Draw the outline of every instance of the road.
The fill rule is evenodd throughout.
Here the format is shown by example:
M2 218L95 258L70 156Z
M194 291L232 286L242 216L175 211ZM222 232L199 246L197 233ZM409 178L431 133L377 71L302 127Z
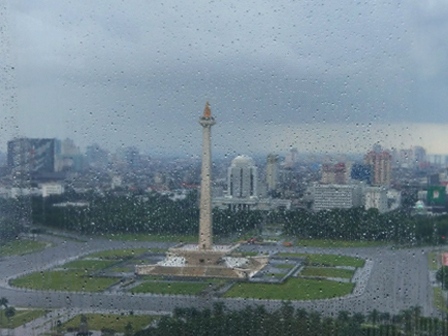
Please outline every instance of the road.
M93 252L107 249L130 248L166 248L173 245L169 243L141 242L120 242L101 239L92 239L86 242L73 241L47 237L55 242L54 246L33 254L5 258L0 261L0 297L7 297L12 305L24 307L91 309L105 310L112 309L143 311L171 312L174 307L195 307L199 308L210 307L217 301L223 301L229 309L238 309L248 305L264 304L268 310L279 308L280 301L236 299L225 299L205 297L173 296L146 294L133 295L129 293L82 293L26 290L9 287L7 283L10 278L23 274L43 270ZM288 248L280 246L261 246L251 245L241 247L245 251L316 253L342 254L361 257L370 260L373 267L364 291L359 295L323 300L293 302L293 306L315 310L325 315L337 314L340 310L367 313L375 309L393 314L413 306L421 306L423 316L438 316L438 312L433 306L433 298L428 269L427 249L403 249L393 250L389 247L329 249L317 248Z

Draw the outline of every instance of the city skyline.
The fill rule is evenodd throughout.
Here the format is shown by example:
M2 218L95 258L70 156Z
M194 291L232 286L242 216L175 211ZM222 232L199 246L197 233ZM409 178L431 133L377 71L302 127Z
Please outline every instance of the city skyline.
M111 1L103 5L79 1L68 5L55 1L40 3L22 0L5 5L8 22L2 24L9 42L2 45L2 63L9 65L9 83L0 87L1 99L14 95L16 103L1 105L3 133L0 138L2 144L14 136L73 138L82 148L96 141L109 149L132 145L155 148L161 153L198 153L200 148L193 140L200 134L191 120L201 110L204 101L209 100L222 127L216 134L214 152L231 154L278 152L291 146L302 152L365 152L373 143L380 142L386 147L402 148L420 144L430 153L445 154L447 118L444 108L447 104L445 46L439 43L447 29L448 6L443 1L370 4L345 1L337 4L294 3L278 5L263 1L223 4L203 2L192 5L175 2L169 5L157 3L151 11L143 3Z

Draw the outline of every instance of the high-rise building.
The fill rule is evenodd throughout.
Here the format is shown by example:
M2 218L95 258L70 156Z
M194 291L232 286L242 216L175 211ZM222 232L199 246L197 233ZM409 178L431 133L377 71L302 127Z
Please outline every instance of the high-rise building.
M257 197L257 168L252 158L248 156L242 155L233 159L231 165L228 169L228 196L235 198L248 198Z
M72 139L67 138L61 141L57 140L56 142L57 146L56 147L61 149L57 151L59 155L56 155L56 171L64 171L69 170L78 171L82 170L83 156L78 146L77 147Z
M298 159L298 151L296 148L292 148L286 156L285 158L284 167L286 168L290 168L294 166Z
M414 159L415 163L418 167L418 165L424 163L426 160L426 151L423 147L419 146L414 146L413 149Z
M379 152L371 151L365 156L365 164L371 165L372 172L371 179L372 185L377 186L389 186L391 182L391 171L392 157L390 153L386 151Z
M335 164L323 164L322 166L321 177L321 183L324 184L346 184L347 182L346 165L343 161L339 163Z
M86 150L86 154L85 154L87 162L90 166L97 168L104 169L106 168L109 162L109 153L107 150L103 149L97 144L93 144L88 146L87 146Z
M45 173L53 173L55 172L56 144L56 139L17 138L8 142L7 146L8 150L7 156L8 166L12 171L20 171L27 174L33 175Z
M266 183L267 185L268 193L270 193L277 190L278 178L278 155L274 154L270 154L267 156L266 175Z
M351 168L351 173L350 177L352 180L363 181L367 183L367 184L371 184L371 180L372 170L370 166L371 165L366 164L354 163Z

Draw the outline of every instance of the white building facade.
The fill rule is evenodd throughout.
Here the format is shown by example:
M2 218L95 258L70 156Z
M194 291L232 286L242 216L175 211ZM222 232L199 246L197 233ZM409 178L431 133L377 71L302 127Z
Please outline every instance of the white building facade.
M257 183L258 179L257 168L252 158L248 157L250 156L241 155L232 160L231 166L228 169L228 196L235 198L253 198L257 197Z
M41 184L42 195L43 197L47 197L51 195L60 195L64 193L65 191L65 189L63 185L59 183L45 183Z
M368 187L366 188L365 189L365 209L367 210L373 208L377 208L380 213L384 213L388 211L388 202L387 191L385 188L379 187Z
M328 185L315 185L312 189L314 202L313 203L313 210L316 211L334 209L340 208L341 209L346 209L354 207L358 207L363 205L363 200L362 189L360 185L349 185L332 184Z

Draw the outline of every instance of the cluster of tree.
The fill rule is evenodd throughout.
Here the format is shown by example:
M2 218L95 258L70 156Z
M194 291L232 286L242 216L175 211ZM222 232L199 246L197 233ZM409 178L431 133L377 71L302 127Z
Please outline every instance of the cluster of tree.
M403 244L437 244L444 243L448 234L448 215L434 217L412 216L406 211L397 211L381 214L375 209L352 208L313 212L305 210L277 211L270 212L254 211L240 211L236 212L214 209L213 214L214 235L222 235L243 233L258 227L263 223L282 224L286 234L302 238L378 241L387 241ZM85 234L129 232L134 233L169 234L196 234L198 230L199 214L197 193L192 193L184 200L174 201L167 197L156 193L143 195L135 194L118 196L114 194L99 195L92 193L80 195L76 194L67 194L45 198L39 197L31 197L32 222L58 228L76 231ZM86 200L90 205L86 207L69 206L56 208L55 203Z
M24 227L30 220L30 211L29 202L23 202L23 200L9 199L4 199L0 198L0 243L8 241L16 238L20 233L24 231Z
M309 312L303 309L294 309L290 303L284 303L281 308L270 313L262 306L252 307L248 306L240 311L228 311L223 304L216 304L213 309L199 310L192 308L176 308L172 316L163 317L157 325L136 333L135 336L141 336L152 335L156 336L173 335L184 336L193 335L197 336L204 335L222 336L233 335L280 335L285 336L289 335L316 336L380 336L385 335L389 336L408 335L448 335L448 323L436 318L422 317L420 307L415 307L404 311L397 315L393 315L386 313L381 313L375 310L367 315L359 313L351 314L345 311L340 311L336 317L325 317L316 312Z
M14 307L10 306L9 303L8 299L4 297L1 297L0 300L0 309L3 308L1 312L0 310L0 326L3 322L3 315L6 317L8 321L8 325L9 325L11 318L15 316L16 311Z
M436 280L440 282L441 282L443 290L444 289L448 289L448 266L443 266L437 270L436 275Z
M326 211L312 212L305 210L271 213L271 222L283 223L284 230L288 234L303 238L334 239L348 240L387 241L410 244L437 244L444 243L448 234L448 215L433 217L413 216L404 211L395 211L382 214L375 209L352 208L350 209L335 209Z
M38 197L32 197L32 217L34 223L45 225L57 228L71 230L86 234L127 232L132 233L173 234L198 234L199 210L197 204L197 199L196 195L191 195L184 200L174 201L165 196L154 193L143 197L139 195L118 196L114 195L108 195L98 196L93 194L85 195L81 198L89 203L87 207L79 206L69 206L63 207L53 206L57 203L68 201L66 196L55 196L46 198ZM262 221L262 212L249 212L249 211L237 213L229 211L221 211L215 210L213 214L213 225L214 233L218 235L225 235L237 232L245 232L253 228Z

